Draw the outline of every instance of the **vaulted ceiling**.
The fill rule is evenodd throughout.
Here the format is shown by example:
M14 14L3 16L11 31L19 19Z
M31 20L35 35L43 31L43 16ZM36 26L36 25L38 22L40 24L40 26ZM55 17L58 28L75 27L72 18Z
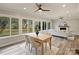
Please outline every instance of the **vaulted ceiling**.
M48 9L52 11L35 12L33 12L37 9L38 9L36 5L34 4L36 3L0 3L0 13L3 12L10 14L8 13L14 13L20 15L22 15L28 17L32 17L44 19L58 19L59 17L72 18L79 18L79 4L75 3L41 3L42 5L43 10L44 9ZM27 9L24 9L25 8Z

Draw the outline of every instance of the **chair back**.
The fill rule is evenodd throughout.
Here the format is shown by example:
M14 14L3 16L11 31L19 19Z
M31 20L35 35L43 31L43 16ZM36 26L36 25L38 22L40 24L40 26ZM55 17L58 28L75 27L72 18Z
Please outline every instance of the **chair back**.
M37 39L33 37L31 37L30 44L31 42L32 46L37 48L38 47L41 45L38 41L37 43Z

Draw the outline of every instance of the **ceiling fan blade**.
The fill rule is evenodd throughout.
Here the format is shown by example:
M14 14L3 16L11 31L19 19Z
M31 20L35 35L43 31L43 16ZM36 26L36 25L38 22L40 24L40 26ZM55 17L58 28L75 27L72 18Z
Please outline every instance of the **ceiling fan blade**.
M36 3L36 5L38 8L39 9L35 10L35 12L40 10L43 11L49 11L51 10L46 10L42 9L41 5L42 6L43 5Z
M42 8L42 11L51 11L49 10L43 10Z
M36 2L36 6L39 8L41 8L42 5L41 4L37 4Z

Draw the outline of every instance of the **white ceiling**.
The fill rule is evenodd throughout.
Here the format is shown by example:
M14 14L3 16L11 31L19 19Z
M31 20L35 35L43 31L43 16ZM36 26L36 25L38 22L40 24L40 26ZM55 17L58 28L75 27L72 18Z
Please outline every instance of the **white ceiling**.
M69 3L71 4L67 3L42 3L42 8L44 9L48 9L52 11L45 11L38 13L40 12L34 12L37 8L37 6L33 3L0 3L0 11L4 11L2 12L6 11L4 12L14 13L26 16L27 16L31 17L29 16L33 17L47 19L57 19L61 16L65 18L69 18L67 17L72 18L79 18L79 14L78 16L79 12L79 4L75 3ZM65 6L67 7L62 7L63 4L67 5ZM26 8L26 10L23 9Z

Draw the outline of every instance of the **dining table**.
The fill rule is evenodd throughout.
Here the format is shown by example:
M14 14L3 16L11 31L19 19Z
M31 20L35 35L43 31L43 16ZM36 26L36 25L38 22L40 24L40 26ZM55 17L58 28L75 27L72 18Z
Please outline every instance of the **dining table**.
M41 48L42 56L44 53L44 43L49 43L50 49L51 51L51 40L52 36L47 34L39 33L37 37L36 33L29 33L25 35L28 35L30 37L36 38L36 40L38 43L39 41L42 47Z

